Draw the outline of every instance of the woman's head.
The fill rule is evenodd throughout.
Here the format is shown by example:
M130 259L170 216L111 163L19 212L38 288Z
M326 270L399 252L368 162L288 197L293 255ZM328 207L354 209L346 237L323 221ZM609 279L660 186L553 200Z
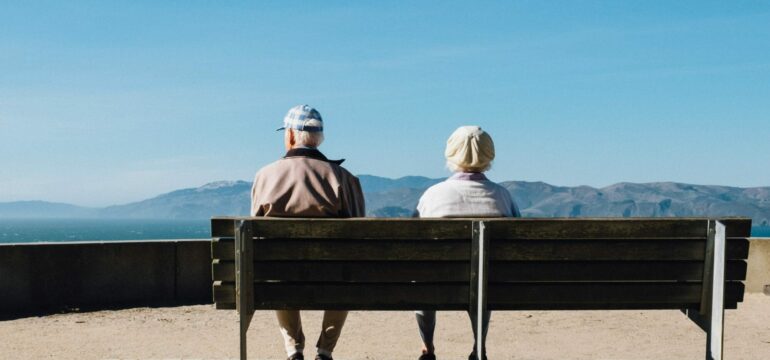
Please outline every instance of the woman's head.
M494 144L491 137L478 126L462 126L455 130L447 141L445 156L447 160L447 167L454 172L482 172L486 171L491 167L491 163L495 156Z

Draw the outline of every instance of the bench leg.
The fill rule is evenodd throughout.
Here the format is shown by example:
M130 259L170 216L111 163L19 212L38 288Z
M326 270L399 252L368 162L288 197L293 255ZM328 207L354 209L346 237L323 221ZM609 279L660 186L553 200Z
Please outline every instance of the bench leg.
M246 314L242 313L238 316L240 317L239 322L240 355L240 360L247 360L247 333L251 320L253 316L253 313L248 313Z
M483 221L473 222L473 236L471 260L470 289L470 307L469 311L474 330L476 337L474 340L476 345L475 349L477 360L482 360L486 351L485 346L486 333L484 330L484 320L487 309L487 280L489 239L485 235L485 226Z
M724 306L725 259L726 231L725 227L720 221L710 221L704 269L703 290L700 309L686 309L682 310L689 318L705 331L707 335L706 353L705 360L721 360L723 356Z
M240 221L236 224L235 235L236 285L236 305L239 316L239 324L240 360L247 360L247 332L254 313L254 285L253 262L253 230L249 222Z
M714 232L709 232L710 243L713 236L713 248L712 281L710 294L710 306L705 309L709 317L709 328L707 332L707 341L706 360L721 360L723 356L724 308L725 257L726 239L726 230L724 225L718 221L713 221L713 226Z

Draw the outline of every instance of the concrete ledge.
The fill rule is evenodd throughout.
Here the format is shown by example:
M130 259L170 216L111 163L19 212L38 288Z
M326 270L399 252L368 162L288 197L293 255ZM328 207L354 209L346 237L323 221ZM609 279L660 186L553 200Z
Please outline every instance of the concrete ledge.
M750 238L750 248L747 269L746 292L751 293L764 293L770 296L770 238Z
M78 243L0 244L0 318L23 314L46 313L78 309L94 309L212 303L211 288L210 240L176 241L84 242Z

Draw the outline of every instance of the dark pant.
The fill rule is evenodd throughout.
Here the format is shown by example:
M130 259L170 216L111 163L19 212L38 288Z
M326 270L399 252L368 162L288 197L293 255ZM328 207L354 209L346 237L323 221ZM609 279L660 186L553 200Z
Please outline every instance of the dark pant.
M434 348L434 341L433 343L436 320L436 311L432 310L425 310L415 312L421 338L426 347L429 352L433 352ZM483 314L482 323L483 338L486 339L491 312L487 311ZM474 353L477 346L476 347L477 330L477 325L474 320L474 317L469 314L471 319L474 336ZM483 344L485 349L487 344Z

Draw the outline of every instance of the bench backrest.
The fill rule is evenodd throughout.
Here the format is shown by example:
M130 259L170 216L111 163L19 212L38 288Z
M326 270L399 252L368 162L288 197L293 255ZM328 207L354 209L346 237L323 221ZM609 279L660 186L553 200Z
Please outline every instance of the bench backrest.
M702 309L712 266L709 261L714 250L714 220L700 218L640 219L328 219L214 218L212 222L212 245L214 301L219 309L234 309L238 298L250 303L243 305L255 309L297 309L408 310L423 309L468 310L483 290L486 306L492 310L550 309ZM724 308L735 308L743 298L750 219L719 219L726 226ZM243 290L242 298L234 286L240 275L253 280L253 288ZM236 273L237 259L242 259L241 272Z

